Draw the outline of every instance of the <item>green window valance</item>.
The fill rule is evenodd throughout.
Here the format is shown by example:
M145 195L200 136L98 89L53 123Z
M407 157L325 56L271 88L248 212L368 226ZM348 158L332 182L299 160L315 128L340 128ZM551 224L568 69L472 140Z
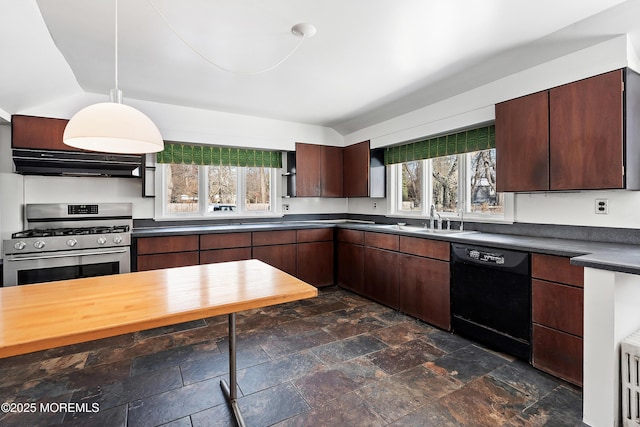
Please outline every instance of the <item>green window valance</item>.
M186 144L165 142L165 147L163 151L156 153L156 159L157 163L191 164L200 165L227 166L254 167L263 167L282 168L282 152L251 149Z
M447 135L431 138L397 146L389 147L385 148L384 159L385 165L432 158L495 148L495 126L491 125Z

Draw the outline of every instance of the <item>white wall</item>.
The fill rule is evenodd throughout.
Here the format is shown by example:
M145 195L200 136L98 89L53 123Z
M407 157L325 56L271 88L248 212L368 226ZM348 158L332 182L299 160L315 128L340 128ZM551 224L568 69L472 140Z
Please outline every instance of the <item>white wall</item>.
M638 63L637 57L626 36L622 35L571 54L496 81L435 104L369 127L345 136L345 146L364 140L370 140L373 148L401 143L410 140L443 133L495 120L495 103L549 88L626 66L636 67ZM586 191L588 192L520 194L515 195L515 220L519 222L546 223L594 226L640 228L640 215L634 214L640 205L640 192L624 191ZM349 210L357 209L358 213L377 213L371 201L349 202ZM609 202L609 215L595 215L595 198L607 198Z
M124 99L126 103L139 109L149 116L158 126L165 140L294 151L296 142L302 142L341 146L344 138L331 128L203 110L179 106ZM11 157L11 139L10 126L0 126L0 190L2 190L0 210L0 219L5 225L0 231L10 233L23 229L20 211L13 208L17 204L59 202L72 202L85 203L97 200L103 202L133 202L133 218L154 218L154 200L141 197L141 181L136 179L117 178L21 176L11 173L14 169ZM107 96L76 92L70 96L13 113L48 117L69 118L78 110L93 103L107 101ZM318 213L347 212L346 199L301 199L290 202L290 213Z
M494 103L622 67L639 65L637 56L629 44L625 35L607 41L496 81L440 102L366 128L343 137L332 129L316 126L126 99L124 101L148 114L159 127L165 139L170 140L288 150L293 150L296 142L302 142L333 145L348 145L369 139L373 148L404 142L413 139L442 133L494 120ZM640 202L640 192L612 191L595 192L519 194L515 198L515 220L523 222L640 228L640 215L632 215ZM153 200L140 198L140 181L117 178L104 179L98 178L26 177L22 180L4 175L0 177L0 190L22 192L21 203L57 201L92 201L99 195L102 201L130 201L134 203L134 217L139 218L154 217ZM388 212L387 199L326 199L303 198L281 200L290 205L290 214L347 212L365 214L382 214ZM15 113L67 118L84 106L106 100L106 96L77 92L65 98ZM13 167L10 161L10 133L5 126L0 126L0 173L10 173ZM595 215L595 197L609 198L609 215ZM0 205L0 222L15 223L14 215ZM16 180L23 182L23 189L16 188Z

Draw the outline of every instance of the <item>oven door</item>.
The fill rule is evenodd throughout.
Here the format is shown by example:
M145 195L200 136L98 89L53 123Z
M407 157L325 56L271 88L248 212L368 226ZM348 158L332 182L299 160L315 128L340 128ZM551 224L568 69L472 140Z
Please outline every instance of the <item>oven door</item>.
M4 270L3 275L4 287L78 278L89 277L130 272L130 247L125 247L87 249L83 250L6 256L4 260Z

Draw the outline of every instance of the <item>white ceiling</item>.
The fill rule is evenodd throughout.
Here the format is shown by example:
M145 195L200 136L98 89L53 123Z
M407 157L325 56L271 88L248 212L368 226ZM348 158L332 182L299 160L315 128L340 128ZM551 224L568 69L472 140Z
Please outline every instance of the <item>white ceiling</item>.
M640 45L640 0L438 0L237 0L124 0L119 2L119 85L126 97L332 127L343 135L393 117L620 34L630 33L638 52ZM114 0L1 0L0 35L5 66L0 67L0 108L10 113L60 97L78 85L86 92L105 94L114 86ZM308 22L316 25L317 35L305 41L291 57L273 71L254 75L239 75L218 70L189 49L162 20L149 1L153 1L182 36L213 61L233 70L250 71L265 68L287 54L298 41L289 31L295 23Z

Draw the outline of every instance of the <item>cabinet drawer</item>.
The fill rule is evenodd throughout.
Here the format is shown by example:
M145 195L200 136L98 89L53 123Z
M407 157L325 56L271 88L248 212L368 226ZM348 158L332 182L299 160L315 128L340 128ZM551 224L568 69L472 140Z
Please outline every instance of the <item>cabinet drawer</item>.
M251 247L251 233L247 232L245 233L234 233L200 235L200 250L213 249L235 248L246 247Z
M239 248L221 249L202 251L200 253L200 264L205 264L235 261L251 259L251 250L250 246L245 248Z
M532 362L533 366L547 372L564 379L579 386L582 386L583 371L583 339L569 334L539 325L533 325L533 347Z
M337 229L337 240L341 242L350 243L358 245L364 245L364 231L345 229Z
M445 261L449 261L450 257L450 246L448 242L437 241L426 239L403 236L400 236L400 240L399 244L400 252L426 257L433 258Z
M139 255L165 253L175 252L198 251L199 249L199 236L195 235L188 236L175 236L147 237L137 239L137 254Z
M297 242L300 243L310 242L325 241L333 241L333 228L322 228L320 229L307 229L297 230Z
M253 232L253 246L259 246L272 245L285 244L296 243L296 230L282 230L280 231L273 231Z
M583 287L584 279L584 271L583 267L571 265L570 259L566 257L538 254L533 253L532 256L532 277L550 281L562 283L576 286Z
M532 282L532 318L533 322L554 328L574 335L583 336L583 290L579 288L533 279Z
M177 253L170 253L147 255L137 256L137 270L142 271L178 267L194 265L199 265L199 252L179 252Z
M399 250L399 236L397 235L380 233L366 232L365 235L365 246L397 251Z

